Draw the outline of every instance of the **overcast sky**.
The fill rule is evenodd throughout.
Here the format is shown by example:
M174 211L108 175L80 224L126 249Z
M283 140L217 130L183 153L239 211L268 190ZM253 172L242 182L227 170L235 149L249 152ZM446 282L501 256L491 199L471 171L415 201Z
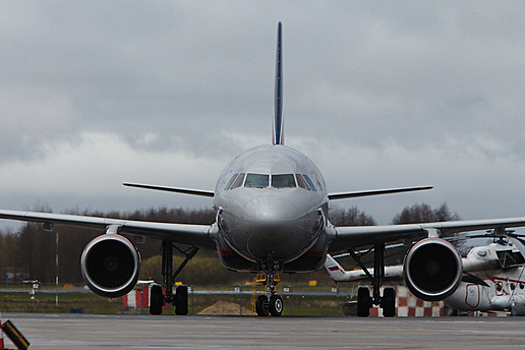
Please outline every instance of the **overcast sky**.
M122 187L124 181L213 190L218 175L232 158L252 146L271 143L277 22L283 22L285 144L307 154L323 172L330 192L424 185L436 186L432 191L336 202L339 207L357 206L381 224L387 224L406 206L424 202L436 207L445 202L464 219L525 216L525 1L406 1L0 1L0 209L30 209L46 203L56 212L78 209L129 211L160 206L198 208L211 207L211 199Z

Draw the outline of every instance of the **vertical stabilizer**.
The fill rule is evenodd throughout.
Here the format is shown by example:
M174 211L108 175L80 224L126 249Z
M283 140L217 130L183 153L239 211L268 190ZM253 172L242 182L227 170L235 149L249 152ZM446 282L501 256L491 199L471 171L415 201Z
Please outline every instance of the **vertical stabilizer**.
M346 277L346 272L342 266L329 254L327 254L327 257L325 263L325 268L329 274L332 279L337 282L345 282L350 280L344 277Z
M283 100L283 91L282 80L283 76L282 61L282 25L279 21L278 28L277 46L276 67L275 94L275 112L273 130L273 145L280 145L284 144L283 127L283 118L282 114L283 106L282 108Z

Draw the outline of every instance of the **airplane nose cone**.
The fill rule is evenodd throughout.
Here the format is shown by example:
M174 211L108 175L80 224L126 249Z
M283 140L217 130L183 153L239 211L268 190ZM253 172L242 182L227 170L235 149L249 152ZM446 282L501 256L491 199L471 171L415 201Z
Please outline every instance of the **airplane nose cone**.
M285 193L262 195L251 198L245 203L235 220L236 227L229 236L230 241L234 243L238 250L253 259L266 259L270 256L277 259L291 259L303 253L313 238L310 231L310 227L317 218L315 213L308 213L300 204L292 202Z
M297 220L300 215L298 207L285 197L279 196L280 197L272 196L262 196L250 199L244 206L243 211L243 219L256 222L276 223Z
M319 218L316 208L306 196L302 197L300 191L273 189L257 189L257 196L250 192L244 197L245 201L239 200L225 210L223 227L228 227L227 231L223 229L224 237L238 253L250 260L264 261L270 258L286 261L295 259L306 251L314 242L317 232L313 232L312 228Z

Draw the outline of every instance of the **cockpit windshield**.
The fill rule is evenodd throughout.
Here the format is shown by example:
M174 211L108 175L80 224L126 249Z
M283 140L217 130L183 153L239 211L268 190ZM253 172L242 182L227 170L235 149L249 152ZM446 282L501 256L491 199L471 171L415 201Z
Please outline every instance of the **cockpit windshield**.
M271 181L271 187L276 188L296 188L297 186L305 190L316 191L316 188L313 183L307 175L295 174L276 174L270 175L268 174L244 173L234 174L225 187L227 189L233 190L234 189L243 186L249 188L265 188L269 187Z
M246 174L242 173L237 176L237 174L233 176L235 177L232 178L235 178L235 183L234 181L230 188L230 189L234 189L242 186L242 185L244 181L245 175Z
M256 174L250 173L246 175L246 180L244 186L247 187L264 188L269 186L269 175L265 174Z
M277 188L292 188L296 187L294 175L292 174L282 174L278 175L272 175L272 187Z
M307 176L309 175L303 175L305 180L312 191L317 191L317 190L311 179Z
M297 181L297 185L301 188L308 190L310 190L309 186L308 185L305 180L301 174L296 174Z

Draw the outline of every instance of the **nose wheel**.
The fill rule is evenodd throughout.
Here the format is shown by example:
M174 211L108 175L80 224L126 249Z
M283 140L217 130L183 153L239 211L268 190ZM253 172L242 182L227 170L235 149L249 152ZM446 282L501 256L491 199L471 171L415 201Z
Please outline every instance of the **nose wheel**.
M278 294L277 289L280 284L280 280L278 274L268 273L260 273L254 280L254 292L252 300L252 304L258 316L280 316L283 314L284 306L282 297ZM257 286L262 286L266 288L261 296L261 290L257 291Z
M275 294L268 299L266 295L261 295L257 298L256 303L256 312L258 316L269 316L267 315L276 316L281 316L284 308L283 301L281 296Z
M269 304L269 310L271 315L274 316L281 316L283 312L283 307L284 309L282 297L279 295L273 295L270 297Z
M261 295L257 298L256 303L256 312L258 316L268 316L269 312L269 301L266 295Z

